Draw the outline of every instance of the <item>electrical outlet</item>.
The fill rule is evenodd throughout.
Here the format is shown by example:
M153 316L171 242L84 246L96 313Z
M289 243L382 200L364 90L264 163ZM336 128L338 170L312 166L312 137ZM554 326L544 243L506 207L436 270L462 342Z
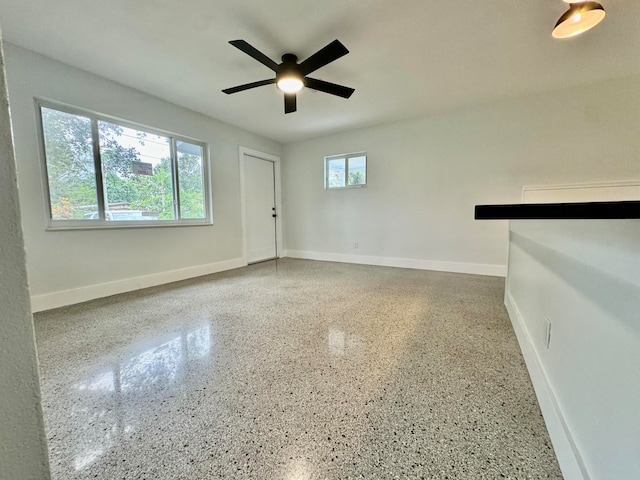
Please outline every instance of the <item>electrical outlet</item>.
M357 249L359 248L359 243L360 242L356 241L354 243L354 248Z
M552 328L551 320L547 317L545 317L544 334L544 344L547 349L549 349L551 337L551 326Z

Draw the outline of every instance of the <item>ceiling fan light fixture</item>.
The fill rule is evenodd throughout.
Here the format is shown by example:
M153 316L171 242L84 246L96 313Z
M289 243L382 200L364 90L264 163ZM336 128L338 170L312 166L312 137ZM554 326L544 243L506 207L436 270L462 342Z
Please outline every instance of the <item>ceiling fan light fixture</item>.
M578 2L565 0L566 3L570 3L570 7L568 11L563 14L557 22L551 35L555 38L569 38L580 34L594 27L604 19L606 13L602 5L594 1L586 1Z
M229 43L267 67L275 73L275 77L221 90L226 94L232 94L267 85L274 84L284 93L284 114L296 112L297 108L297 93L304 87L348 99L354 93L355 89L313 78L307 76L350 52L345 47L337 38L299 64L296 54L286 53L282 56L282 62L278 64L244 40L231 40Z
M286 93L296 93L300 91L304 86L303 81L299 78L293 76L289 76L278 79L277 84L278 89Z

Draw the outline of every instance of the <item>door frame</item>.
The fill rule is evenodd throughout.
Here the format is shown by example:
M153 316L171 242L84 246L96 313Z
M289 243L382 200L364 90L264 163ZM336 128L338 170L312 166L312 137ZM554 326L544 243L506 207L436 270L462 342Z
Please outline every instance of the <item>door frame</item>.
M246 155L274 163L274 186L276 209L276 258L280 258L284 256L283 243L283 223L281 195L281 188L280 157L245 147L239 146L239 153L240 194L241 204L242 244L242 256L244 264L248 266L247 232L246 196L247 194L245 183L245 167L244 156Z

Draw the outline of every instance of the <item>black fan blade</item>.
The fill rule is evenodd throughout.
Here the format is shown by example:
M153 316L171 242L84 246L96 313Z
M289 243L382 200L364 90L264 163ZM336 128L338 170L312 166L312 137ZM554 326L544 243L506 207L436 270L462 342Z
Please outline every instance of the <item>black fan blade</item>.
M242 85L222 90L225 94L231 94L250 89L270 84L274 84L276 81L275 77L274 79L263 80Z
M277 71L278 64L244 40L233 40L228 42L229 43L261 63L269 68L274 71Z
M285 114L295 112L297 108L296 93L285 93L284 98Z
M321 80L305 77L304 82L306 87L327 93L345 98L348 98L354 93L355 89L348 87L328 82Z
M299 69L302 75L305 76L345 55L349 52L345 46L337 39L332 42L305 60L299 65Z

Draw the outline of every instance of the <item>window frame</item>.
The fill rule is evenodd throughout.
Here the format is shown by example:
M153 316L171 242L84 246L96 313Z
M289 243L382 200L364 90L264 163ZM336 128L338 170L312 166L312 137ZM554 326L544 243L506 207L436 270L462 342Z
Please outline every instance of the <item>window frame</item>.
M209 147L207 143L195 138L152 127L117 117L55 101L36 97L34 100L40 157L41 172L47 221L47 230L72 230L130 228L147 228L213 225L213 213ZM105 198L98 125L100 121L168 138L173 189L173 209L175 218L170 220L144 220L110 221L105 219ZM47 108L74 115L85 117L90 120L97 200L98 219L53 220L50 193L42 108ZM202 147L203 200L205 213L204 219L180 218L181 213L179 190L178 159L177 142L184 142Z
M368 162L367 153L364 151L352 153L326 156L324 158L324 184L325 190L339 190L357 188L366 188L368 183ZM348 185L349 167L349 158L364 157L365 161L365 184ZM329 162L333 160L337 160L341 159L345 160L345 186L337 186L333 187L329 185Z

